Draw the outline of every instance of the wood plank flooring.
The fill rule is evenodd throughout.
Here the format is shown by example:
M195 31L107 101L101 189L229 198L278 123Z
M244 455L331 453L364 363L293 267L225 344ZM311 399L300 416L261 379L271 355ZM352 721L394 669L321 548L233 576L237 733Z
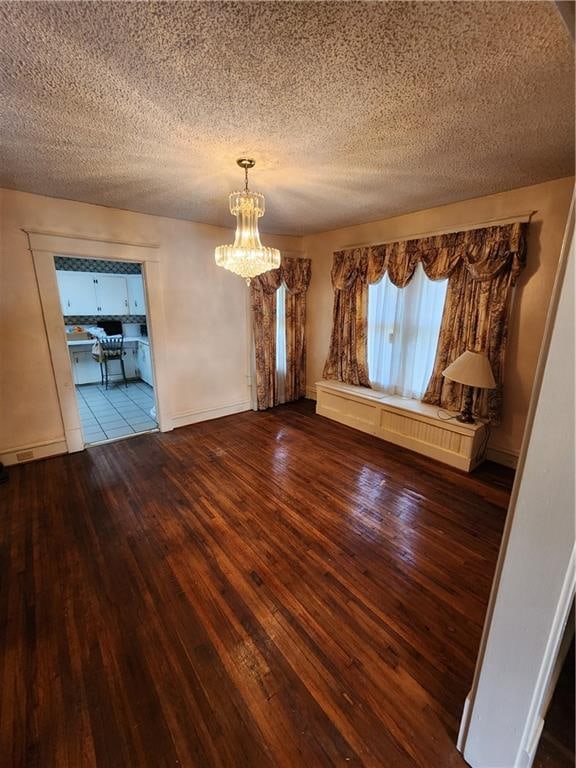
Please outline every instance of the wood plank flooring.
M257 414L250 412L161 434L147 435L12 469L9 484L0 487L0 761L3 767L58 768L168 766L242 768L344 766L445 768L465 765L454 747L461 710L471 682L512 479L511 471L487 463L469 476L315 415L308 401Z

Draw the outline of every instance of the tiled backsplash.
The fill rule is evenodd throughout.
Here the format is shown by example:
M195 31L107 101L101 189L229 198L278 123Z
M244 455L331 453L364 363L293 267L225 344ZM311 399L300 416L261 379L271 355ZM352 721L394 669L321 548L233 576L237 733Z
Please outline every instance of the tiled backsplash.
M141 265L137 263L118 261L110 261L95 259L87 259L70 257L54 256L56 270L67 271L92 272L122 274L141 274ZM104 318L107 319L119 319L117 318Z
M67 325L96 325L98 322L115 320L124 323L133 323L138 324L146 322L146 315L130 315L114 316L110 315L88 316L76 316L64 315L64 323Z
M141 321L132 322L130 319L129 321L122 321L122 325L123 335L126 337L141 337ZM77 325L81 325L87 327L97 324L94 322L89 322L77 323L73 322L71 323L66 323L65 328L67 333L73 331Z

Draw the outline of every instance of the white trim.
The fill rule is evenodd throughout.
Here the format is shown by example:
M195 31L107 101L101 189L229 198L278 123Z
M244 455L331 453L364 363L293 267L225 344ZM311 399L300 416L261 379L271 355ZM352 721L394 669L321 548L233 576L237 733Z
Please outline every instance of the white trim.
M505 562L508 555L511 533L529 445L532 438L532 433L550 348L562 290L571 250L574 246L575 204L575 193L573 192L571 204L567 219L547 315L545 327L537 364L523 437L518 460L518 466L511 495L497 563L486 613L471 690L469 696L471 705L465 712L460 725L460 732L463 736L459 740L460 750L469 763L466 753L478 691L479 683L484 664ZM531 724L531 735L533 738L535 726ZM528 744L521 741L522 749ZM555 615L557 615L559 603L557 603ZM526 720L525 731L529 725Z
M99 240L92 240L86 237L77 237L65 234L61 236L27 233L32 251L36 253L43 252L56 255L95 259L131 261L140 263L158 259L156 246L115 243L111 241Z
M145 292L146 313L148 334L150 341L150 351L158 425L161 432L170 431L173 427L172 421L169 415L171 410L168 394L169 390L169 364L166 356L167 344L167 332L163 299L159 261L148 259L142 262L143 283Z
M35 239L38 244L43 243L43 239L36 239L36 236L43 236L49 238L80 240L88 241L92 243L97 242L116 245L132 246L140 248L159 248L159 244L155 243L147 243L113 239L103 238L95 235L95 236L72 233L68 234L46 230L41 230L33 228L21 228L28 236L35 236ZM40 249L39 244L36 249Z
M123 244L115 241L93 240L86 236L67 233L49 233L31 230L26 230L33 259L54 378L56 386L67 450L71 453L83 450L84 444L72 371L57 283L54 256L63 255L118 261L137 261L143 265L142 273L147 305L147 322L151 343L151 356L158 424L161 431L172 430L172 422L169 416L170 408L167 398L168 387L165 349L166 327L162 294L160 288L160 266L157 246L142 244Z
M576 544L572 551L552 623L549 632L545 650L538 676L515 763L519 766L530 766L534 758L546 714L545 710L549 683L551 679L558 654L576 590Z
M509 449L499 448L496 446L491 446L489 445L486 452L486 458L501 465L516 469L518 463L519 453L520 452Z
M155 434L159 433L160 430L157 428L151 428L153 429L148 429L134 433L125 434L120 436L92 442L86 445L87 448L90 448L108 444L125 440L130 439L136 436Z
M307 399L316 400L317 398L316 385L314 384L315 385L306 386L306 397Z
M245 400L239 402L226 404L219 406L191 411L176 415L172 417L172 421L174 428L181 427L200 422L218 418L246 411L251 410L251 405L250 400Z
M529 768L532 764L537 750L544 726L544 718L538 718L534 728L531 741L529 747L529 749L520 754L521 762L517 762L519 768Z
M55 380L63 427L67 448L70 453L80 451L84 448L81 430L81 424L75 392L71 362L65 335L65 326L60 304L53 253L32 250L32 253L42 308L44 324L48 343L53 374Z
M67 444L64 438L62 437L57 439L38 442L31 445L21 446L8 449L0 454L0 461L7 466L13 465L64 454L68 452ZM32 456L23 460L18 458L16 454L32 452Z
M458 751L462 752L464 744L466 731L467 731L471 709L471 692L469 692L465 700L458 733L456 747Z

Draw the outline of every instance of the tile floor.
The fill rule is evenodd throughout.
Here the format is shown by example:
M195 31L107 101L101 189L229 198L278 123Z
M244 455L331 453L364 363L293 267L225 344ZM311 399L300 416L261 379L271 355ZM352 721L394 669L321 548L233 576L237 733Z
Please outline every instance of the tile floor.
M109 439L121 437L157 428L157 422L150 416L150 409L155 405L153 388L141 380L129 382L127 387L122 384L110 384L107 391L103 385L97 384L77 385L76 389L84 439L87 445Z

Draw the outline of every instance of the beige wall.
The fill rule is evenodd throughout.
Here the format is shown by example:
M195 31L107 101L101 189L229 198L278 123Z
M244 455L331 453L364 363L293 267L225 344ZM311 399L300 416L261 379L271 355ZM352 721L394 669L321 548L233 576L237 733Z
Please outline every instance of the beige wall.
M249 398L247 372L247 286L241 278L215 266L213 254L215 245L233 241L233 231L216 227L0 189L0 455L15 449L63 439L63 428L31 254L23 228L41 229L62 234L78 234L99 239L159 243L162 287L166 320L166 361L168 368L170 415L184 422L188 414L245 403ZM298 251L302 247L300 238L264 236L265 243L288 251Z
M213 252L215 245L231 241L232 231L206 225L135 213L0 189L0 454L60 438L64 436L32 260L23 227L104 239L159 243L166 322L171 415L185 424L187 415L242 403L248 400L246 287L242 280L215 266ZM505 405L503 425L494 431L491 446L505 459L518 453L549 299L574 180L569 178L304 238L265 236L265 242L287 251L306 250L314 263L308 305L308 383L320 380L329 342L333 294L329 279L333 251L347 246L407 237L444 228L464 227L488 220L537 210L529 231L528 266L519 280L512 316L505 384Z
M491 442L492 455L505 461L519 452L535 370L573 186L572 177L558 180L357 226L304 237L304 248L313 262L313 272L308 303L308 385L320 379L328 348L331 326L333 294L330 279L333 251L358 244L367 244L411 237L421 233L469 226L489 220L509 217L536 210L529 232L527 267L521 275L515 294L510 327L507 362L505 376L503 424L493 431Z

